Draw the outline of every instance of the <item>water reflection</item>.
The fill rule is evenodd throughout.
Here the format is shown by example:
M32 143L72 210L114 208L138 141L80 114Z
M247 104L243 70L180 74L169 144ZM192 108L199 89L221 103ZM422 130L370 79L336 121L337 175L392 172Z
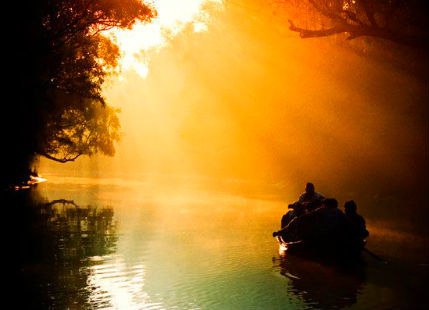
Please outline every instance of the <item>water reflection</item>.
M41 224L45 226L45 231L52 235L53 248L58 250L56 254L57 260L80 261L88 257L105 255L114 252L117 239L116 232L116 224L113 220L114 213L112 207L105 207L99 208L95 206L80 207L70 200L59 199L40 205Z
M386 256L390 264L383 264L371 257L364 256L366 264L349 269L341 266L331 266L289 255L272 269L271 258L277 254L278 246L269 233L274 230L284 206L282 202L255 199L202 190L169 190L160 187L154 194L153 186L134 185L120 186L83 184L46 184L40 184L37 192L11 193L13 199L4 205L5 221L12 222L13 230L8 231L4 256L11 256L17 271L12 284L18 296L13 300L24 305L16 305L15 309L180 309L203 309L207 310L228 309L246 310L323 309L419 309L426 305L427 275L428 267L418 265L413 268L408 264L397 263L394 257ZM369 243L370 249L381 255L385 252L381 246L393 246L380 241L380 248L375 247L379 243ZM37 193L51 200L45 202ZM4 264L2 271L10 266Z
M363 287L366 279L365 268L363 262L356 262L352 264L338 264L330 265L325 262L309 259L292 255L286 253L281 257L280 264L280 274L288 278L288 292L296 296L313 309L341 309L352 306L357 303L357 298Z
M88 206L84 207L77 205L73 201L61 199L48 202L36 202L26 199L24 204L13 206L22 210L24 214L23 230L21 234L21 269L19 274L26 298L20 301L29 309L72 309L79 309L86 308L96 287L89 285L93 268L98 265L103 258L115 252L117 238L113 209L109 207Z

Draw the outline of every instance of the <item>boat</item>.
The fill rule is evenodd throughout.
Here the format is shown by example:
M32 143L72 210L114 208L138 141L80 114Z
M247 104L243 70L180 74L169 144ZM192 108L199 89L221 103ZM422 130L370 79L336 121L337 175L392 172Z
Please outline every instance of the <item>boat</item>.
M310 256L339 258L346 259L354 257L359 257L361 252L364 249L366 241L362 239L362 234L352 226L346 216L336 208L321 208L317 210L294 218L280 230L273 233L273 237L277 237L280 247L280 251L290 254L297 254Z
M359 242L338 242L340 241L333 242L312 242L308 240L301 240L285 241L282 236L276 236L279 243L279 249L280 255L296 255L317 258L337 258L343 260L348 260L361 257L360 255L366 244L366 240L362 240Z

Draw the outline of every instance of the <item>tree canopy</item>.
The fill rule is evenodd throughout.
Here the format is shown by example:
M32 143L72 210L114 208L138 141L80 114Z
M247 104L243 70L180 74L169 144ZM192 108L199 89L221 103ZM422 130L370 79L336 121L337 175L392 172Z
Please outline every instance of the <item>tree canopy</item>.
M103 31L115 28L130 28L137 22L149 22L156 14L153 8L139 0L38 0L21 3L26 8L15 8L22 14L20 22L11 31L11 47L13 51L10 60L13 64L11 80L17 89L13 105L8 106L4 116L10 124L7 137L5 141L9 155L7 159L15 168L8 172L13 175L21 173L28 168L35 156L40 155L62 162L72 161L82 155L92 155L98 153L113 155L115 142L120 138L120 127L116 109L109 107L102 94L102 86L107 76L115 72L118 65L119 49L110 39L102 35Z

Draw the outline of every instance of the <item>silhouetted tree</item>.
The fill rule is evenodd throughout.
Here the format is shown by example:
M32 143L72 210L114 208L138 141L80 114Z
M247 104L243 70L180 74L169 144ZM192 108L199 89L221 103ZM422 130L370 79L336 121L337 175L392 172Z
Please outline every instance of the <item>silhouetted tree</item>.
M375 1L365 0L308 0L302 1L288 0L283 2L291 8L298 9L299 13L295 16L298 20L289 20L291 30L299 33L301 38L322 37L343 33L348 34L348 40L363 36L379 38L410 46L421 47L427 47L427 35L426 31L427 21L424 1L412 0L379 0Z
M92 102L82 109L71 107L64 110L58 117L53 119L47 123L45 137L45 141L38 153L50 159L60 162L64 162L73 161L82 155L88 155L90 156L99 152L106 155L114 156L114 142L119 140L119 120L116 114L117 110L105 105L96 102Z
M109 107L102 95L102 86L107 76L116 71L119 48L109 39L103 36L101 32L114 28L131 28L136 21L148 22L155 14L154 10L139 0L37 0L18 3L16 10L22 13L19 24L12 28L10 46L13 51L10 60L13 64L10 80L17 89L13 104L7 107L3 116L10 123L3 141L6 146L9 165L15 168L7 168L9 176L25 173L35 156L40 155L62 162L72 161L80 156L98 153L114 155L114 144L119 138L119 122L116 114L118 110Z

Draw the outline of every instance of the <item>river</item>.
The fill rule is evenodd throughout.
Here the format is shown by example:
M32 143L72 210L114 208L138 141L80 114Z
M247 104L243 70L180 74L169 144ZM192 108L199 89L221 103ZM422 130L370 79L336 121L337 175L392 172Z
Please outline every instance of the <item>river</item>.
M48 180L30 191L17 192L10 197L9 206L19 218L14 221L16 228L10 233L16 248L17 280L19 287L20 301L34 309L207 309L273 309L422 309L428 305L426 291L429 267L427 257L427 241L424 237L403 235L368 222L370 236L367 247L388 262L383 262L363 252L361 262L352 266L331 265L288 255L280 259L278 244L270 234L279 227L279 221L287 206L284 200L249 192L224 190L229 186L209 187L199 186L201 179L184 178L167 181L165 176L155 181L72 177L49 175ZM238 184L240 180L228 180L228 184Z

